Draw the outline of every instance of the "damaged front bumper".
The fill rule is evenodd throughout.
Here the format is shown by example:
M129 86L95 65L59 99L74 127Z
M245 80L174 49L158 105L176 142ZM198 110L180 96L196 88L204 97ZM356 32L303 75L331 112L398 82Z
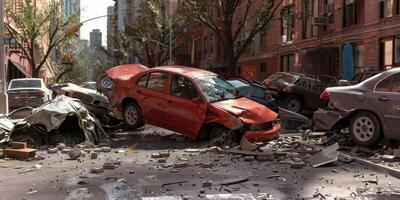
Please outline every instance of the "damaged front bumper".
M313 116L314 122L314 130L321 130L325 131L335 129L337 124L339 123L339 121L347 117L350 113L345 111L336 110L320 109L316 111L315 111Z
M250 130L244 131L244 134L247 140L251 142L264 142L269 141L275 139L279 137L279 132L281 128L281 125L277 123L276 122L272 128L273 129L265 130Z

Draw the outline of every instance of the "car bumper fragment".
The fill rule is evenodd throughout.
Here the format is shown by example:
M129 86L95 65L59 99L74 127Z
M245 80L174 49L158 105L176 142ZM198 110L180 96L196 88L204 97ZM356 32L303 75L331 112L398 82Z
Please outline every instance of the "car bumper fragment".
M281 128L281 126L280 124L276 124L273 128L269 130L253 131L246 131L245 134L246 139L250 141L251 142L262 142L269 141L275 139L279 137L279 132Z
M316 111L315 111L313 116L314 122L314 129L317 130L331 130L338 121L346 117L349 113L342 111L334 110L330 110L320 109Z

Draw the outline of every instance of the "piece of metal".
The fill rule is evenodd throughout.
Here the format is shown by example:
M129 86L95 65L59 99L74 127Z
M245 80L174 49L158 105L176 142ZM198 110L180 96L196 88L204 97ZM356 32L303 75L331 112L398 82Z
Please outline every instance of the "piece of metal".
M0 113L3 114L8 114L8 98L6 88L6 70L5 55L4 34L4 7L4 1L0 0L0 17L1 21L0 26Z
M320 152L308 158L309 163L310 161L311 166L315 168L323 165L337 161L339 156L339 150L338 152L339 147L338 143L336 143L326 148Z

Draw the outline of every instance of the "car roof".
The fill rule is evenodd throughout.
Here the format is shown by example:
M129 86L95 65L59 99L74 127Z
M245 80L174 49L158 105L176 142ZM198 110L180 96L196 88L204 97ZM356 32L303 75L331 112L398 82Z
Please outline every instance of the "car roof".
M161 67L156 67L151 69L155 71L159 70L167 72L182 74L188 76L192 78L196 78L204 76L215 76L216 74L212 72L197 68L192 67L180 66L159 66Z

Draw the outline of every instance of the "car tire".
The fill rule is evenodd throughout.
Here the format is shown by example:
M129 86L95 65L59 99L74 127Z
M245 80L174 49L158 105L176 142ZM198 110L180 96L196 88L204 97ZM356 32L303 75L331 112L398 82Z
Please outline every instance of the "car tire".
M284 105L283 105L285 109L298 113L300 113L302 111L303 107L303 103L301 99L297 96L288 96L284 101Z
M355 144L358 145L363 146L372 147L378 144L381 140L382 139L381 128L380 124L376 116L368 112L359 112L351 118L350 127L349 126L350 133Z
M129 102L125 104L124 108L123 117L124 121L124 125L125 129L134 130L142 126L143 126L141 111L139 107L136 103L132 102Z
M15 142L26 142L28 147L35 148L40 147L43 143L42 137L38 134L34 132L29 132L31 131L27 130L25 131L24 131L15 135L16 136L12 136L12 141Z
M231 147L236 146L239 142L239 137L240 139L238 132L230 129L228 129L222 126L216 126L211 130L210 135L210 145L213 146L218 146L223 147L227 146Z

